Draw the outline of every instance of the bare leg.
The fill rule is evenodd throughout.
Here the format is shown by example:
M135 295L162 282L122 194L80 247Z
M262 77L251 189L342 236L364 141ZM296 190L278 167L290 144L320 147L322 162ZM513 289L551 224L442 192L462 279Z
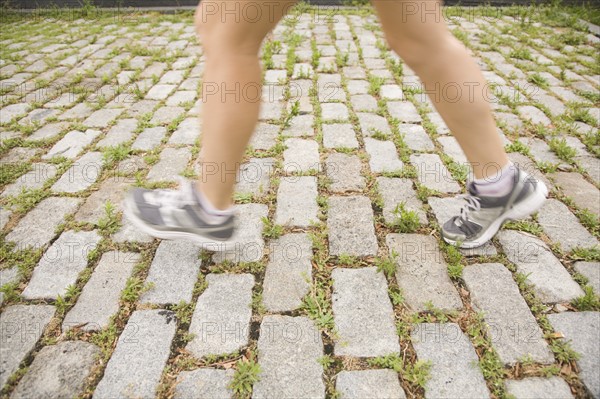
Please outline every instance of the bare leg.
M296 0L228 0L218 2L202 1L196 12L195 22L206 56L206 62L203 81L203 97L202 176L197 186L200 190L217 209L225 209L231 206L237 170L243 157L247 145L258 119L260 105L262 81L258 53L262 41Z
M461 42L456 39L448 29L443 17L441 1L371 0L377 10L387 39L391 47L420 77L428 91L436 90L436 96L430 96L440 114L457 139L472 167L476 179L494 178L499 169L505 167L509 162L501 140L496 130L496 125L489 105L486 101L483 91L486 82L480 70ZM458 100L445 98L443 88L458 85L463 92Z

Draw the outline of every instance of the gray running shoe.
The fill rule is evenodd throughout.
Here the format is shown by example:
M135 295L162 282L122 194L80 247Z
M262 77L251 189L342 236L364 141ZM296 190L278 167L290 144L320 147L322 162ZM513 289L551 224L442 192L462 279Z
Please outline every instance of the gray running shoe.
M515 180L512 191L504 197L486 197L478 195L476 187L472 182L467 183L468 194L460 196L465 199L466 203L461 210L460 215L453 217L442 226L442 236L445 241L454 245L458 244L462 248L468 249L483 245L495 235L505 221L523 219L536 212L543 204L548 194L548 190L545 184L530 176L525 172L519 169L515 175Z
M192 182L182 179L179 190L150 190L137 188L131 191L124 200L124 214L131 222L135 226L145 233L157 238L172 240L187 240L198 244L204 249L215 251L224 251L233 249L235 243L231 240L235 229L235 215L231 214L216 215L207 212L199 201Z

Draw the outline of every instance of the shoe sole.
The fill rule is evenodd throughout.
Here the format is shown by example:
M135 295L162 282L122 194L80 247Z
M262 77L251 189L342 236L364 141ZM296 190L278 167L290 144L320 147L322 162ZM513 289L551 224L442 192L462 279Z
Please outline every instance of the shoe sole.
M232 241L220 241L211 239L197 234L177 231L165 231L154 229L136 215L129 207L125 200L123 203L123 214L134 226L146 234L159 239L168 240L182 240L194 243L198 245L204 250L208 250L214 252L219 252L232 251L236 249L239 243Z
M526 200L514 206L496 219L480 237L472 241L464 242L456 241L442 237L445 242L454 245L461 244L458 246L462 249L472 249L483 245L494 237L506 221L524 219L537 211L541 208L548 196L548 189L544 183L538 180L537 188L535 192Z

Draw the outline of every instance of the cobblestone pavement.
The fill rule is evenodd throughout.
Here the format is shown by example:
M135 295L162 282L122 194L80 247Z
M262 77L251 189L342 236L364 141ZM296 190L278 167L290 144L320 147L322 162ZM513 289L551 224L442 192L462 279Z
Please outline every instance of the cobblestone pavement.
M236 198L242 216L239 233L244 245L230 253L210 253L184 242L160 242L138 232L122 220L120 202L128 186L174 187L179 174L191 178L199 173L195 161L200 149L198 114L202 97L220 92L207 81L201 95L202 49L195 38L191 14L99 15L91 19L24 17L3 24L1 41L1 156L0 383L2 397L167 398L229 397L280 398L367 398L600 397L600 308L599 189L600 181L599 40L562 13L543 8L513 16L514 8L482 17L483 9L448 9L452 32L470 48L491 86L485 88L512 160L548 184L552 197L533 218L508 225L488 246L461 252L440 240L439 225L460 208L467 170L465 156L424 93L452 96L469 94L467 86L424 88L412 71L385 46L379 24L369 9L312 9L303 7L284 20L266 41L261 56L266 69L261 120L242 168Z

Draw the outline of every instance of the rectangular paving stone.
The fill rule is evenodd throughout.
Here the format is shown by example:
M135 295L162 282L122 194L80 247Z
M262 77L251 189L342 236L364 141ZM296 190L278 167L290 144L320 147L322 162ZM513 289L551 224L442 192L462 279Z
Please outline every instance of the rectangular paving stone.
M153 117L150 121L151 124L160 125L167 125L169 124L183 114L186 110L182 107L174 106L163 106L158 109L153 113Z
M228 399L233 398L233 392L229 387L233 379L235 372L233 369L224 370L211 368L203 368L190 371L184 371L179 374L175 388L174 399L204 398L217 398Z
M41 163L35 163L31 165L31 170L18 178L15 182L6 186L0 197L17 196L22 193L23 190L34 190L41 189L47 181L55 176L57 172L57 168L55 164Z
M171 84L157 84L152 87L148 92L145 97L145 99L154 100L166 100L173 91L178 86Z
M279 126L262 122L259 122L251 139L249 144L252 148L260 150L268 150L274 146L279 132Z
M323 380L323 367L318 361L323 355L323 344L320 333L311 320L305 317L294 317L274 315L266 315L261 324L258 342L258 362L261 368L260 380L254 384L252 398L256 399L279 398L325 398L325 386Z
M327 176L330 181L329 191L336 193L342 193L354 191L361 191L365 189L366 185L365 179L361 175L362 164L357 155L348 155L341 153L333 153L326 158L325 167Z
M291 138L284 141L287 148L283 153L284 159L284 171L288 174L308 172L312 170L317 172L321 170L319 154L319 146L317 142L313 140L307 140L295 138Z
M507 365L514 365L528 355L534 362L549 364L554 362L554 358L545 340L541 329L522 296L509 270L499 263L489 263L467 266L463 272L463 279L470 293L473 304L477 310L484 313L484 321L489 327L489 332L493 346L502 362Z
M517 110L521 116L524 120L529 121L534 124L541 124L547 126L551 124L550 119L538 108L534 106L526 105L528 106L521 106L517 107Z
M74 217L74 221L97 224L101 219L106 217L106 204L110 202L115 208L116 211L119 207L129 187L129 184L117 178L111 178L104 181L98 191L94 191L86 200L82 207L80 207Z
M303 136L314 136L314 130L313 126L314 122L314 115L299 115L292 118L289 127L285 128L282 134L286 136L302 137Z
M277 198L277 205L275 215L275 223L282 225L300 227L308 227L314 222L318 222L317 185L317 181L316 177L310 176L290 176L292 177L282 178L278 189Z
M568 312L557 314L549 314L548 319L555 331L564 335L564 340L567 341L571 348L581 355L580 359L576 362L580 369L579 376L582 381L590 392L592 397L596 398L600 397L600 364L598 360L600 357L600 347L598 344L598 332L600 329L600 312L584 311L586 312Z
M59 141L54 145L46 155L42 156L42 159L50 159L56 156L65 157L70 159L74 159L80 154L84 147L88 146L101 132L97 130L89 129L84 132L76 131L72 131L68 133Z
M141 261L141 256L137 253L117 251L111 251L103 254L90 279L83 288L81 293L75 305L66 315L62 325L63 331L79 325L83 331L97 331L108 327L111 317L118 312L121 292L126 286L127 280L131 275L136 264Z
M175 314L170 311L157 309L155 310L140 310L133 312L120 336L115 349L107 365L102 379L97 386L93 395L93 399L111 399L119 397L154 398L157 392L163 370L169 357L171 344L175 334L177 326Z
M279 239L270 242L270 259L267 265L263 285L263 304L269 312L282 312L295 310L302 305L303 298L309 291L312 274L312 243L307 234L303 233L291 233L283 236Z
M269 192L270 188L270 175L274 172L276 165L274 158L251 158L248 162L241 165L238 176L235 192L241 194L251 194L256 198L260 197Z
M442 161L438 155L434 154L413 154L410 158L412 164L417 170L417 176L421 184L430 189L446 193L454 193L460 191L460 187Z
M195 309L189 331L196 336L186 347L194 356L199 357L210 355L228 354L237 350L248 344L249 336L250 320L252 312L251 306L252 300L252 289L254 285L254 276L249 274L209 274L206 278L209 287L199 296Z
M556 398L567 399L571 399L575 397L572 394L569 386L562 378L558 377L540 378L542 377L529 377L521 380L505 380L505 386L506 392L511 395L516 399L552 399Z
M435 148L433 143L424 129L421 125L411 124L400 124L399 127L400 134L403 136L403 140L411 150L416 151L433 151Z
M7 242L13 242L17 245L17 249L25 249L26 247L41 248L50 242L55 235L55 230L64 220L67 215L74 213L82 201L77 198L71 198L49 197L41 202L32 210L20 220L16 227L11 230L5 238Z
M416 108L411 102L405 101L391 101L387 103L388 110L391 116L397 119L402 122L409 123L421 123L422 119L418 112Z
M98 142L97 145L100 148L114 147L130 141L133 138L134 132L137 127L138 121L132 118L119 120L115 125L111 127L103 139Z
M200 136L200 124L198 118L186 118L179 124L177 128L170 137L168 143L175 145L193 145Z
M94 128L102 128L106 127L123 112L123 109L118 108L114 108L110 109L104 108L96 111L83 121L83 125Z
M131 147L132 150L149 151L158 146L166 135L167 131L165 127L155 127L151 128L147 128L139 134L134 142Z
M438 135L446 135L450 134L450 131L448 127L445 123L440 114L436 112L432 112L427 114L427 116L432 124L435 126L436 131Z
M58 193L76 193L85 190L95 183L100 176L103 165L103 155L99 152L88 152L74 162L71 166L56 182L51 188L52 191Z
M404 94L400 86L399 86L395 84L389 84L387 85L382 85L380 91L381 98L389 100L403 100L404 98Z
M428 202L436 218L438 224L440 228L449 220L453 217L459 215L461 209L466 202L460 198L452 197L441 198L435 197L428 198ZM497 254L497 251L492 242L489 241L481 246L469 249L458 249L462 254L468 256L492 256Z
M160 154L160 158L159 162L153 165L146 178L150 182L155 182L176 181L178 177L186 168L192 157L191 151L187 148L181 148L177 149L173 148L165 148Z
M365 148L370 158L369 163L371 170L374 173L396 172L401 171L403 167L403 163L399 158L396 147L392 141L382 141L366 137L364 140Z
M357 113L359 123L363 137L370 137L377 133L380 134L389 135L392 133L389 124L385 118L376 114L370 113Z
M329 235L329 246L330 254L334 256L346 255L359 256L377 255L378 247L377 239L375 235L373 210L369 198L362 196L357 196L341 197L331 196L328 200L328 212L327 223Z
M321 109L322 117L323 121L347 121L349 117L349 113L346 105L339 103L321 103Z
M162 241L159 246L154 256L146 281L147 283L151 283L153 287L144 293L140 299L141 303L170 304L176 304L182 301L190 303L192 299L193 290L201 264L199 257L200 248L193 243L184 241Z
M579 261L574 263L574 267L576 271L584 276L588 279L588 284L593 287L593 288L597 294L600 294L600 262L591 262Z
M581 288L572 278L569 273L544 242L530 234L513 230L505 230L498 233L498 238L508 259L517 266L518 271L527 276L527 282L532 285L536 294L543 303L559 303L568 302L584 294Z
M322 124L323 138L323 146L326 148L358 148L359 146L353 127L349 124Z
M340 393L340 397L346 399L361 399L371 397L375 391L378 397L389 399L405 399L406 395L399 382L397 373L389 369L376 370L371 370L342 371L336 375L336 391Z
M25 299L56 299L59 295L64 296L69 286L75 284L79 275L87 266L89 253L95 249L102 237L94 231L89 232L68 230L62 234L45 253L34 270L30 280L22 295Z
M262 219L268 216L268 206L261 204L244 204L236 206L239 212L236 230L232 239L236 244L234 249L225 251L217 245L214 249L215 253L212 260L218 263L227 260L234 262L258 262L263 256L263 252L265 243L262 234L264 225Z
M338 339L335 343L334 352L337 356L373 357L399 353L400 349L394 323L394 315L391 302L387 293L388 289L386 279L382 273L378 273L375 267L352 269L335 268L332 273L333 284L332 305L335 325L339 335Z
M568 207L558 200L549 198L538 212L537 219L543 230L553 242L560 244L563 250L569 251L576 247L587 248L592 248L600 245L597 239L590 234L580 223L575 215L570 211Z
M550 177L562 191L564 194L572 199L576 206L582 209L587 209L600 217L600 191L593 185L587 181L579 173L557 172L550 175Z
M396 278L405 298L407 303L413 311L420 312L428 309L428 304L432 304L435 308L447 311L463 309L463 305L456 289L448 276L447 265L436 240L433 236L417 234L388 234L386 240L391 256L395 255L396 271Z
M48 305L13 305L4 309L0 316L0 326L2 332L0 342L0 388L3 388L12 374L18 370L20 364L32 351L49 323L53 317L55 312L55 307Z
M458 142L454 137L450 136L442 136L437 139L442 146L445 154L449 156L457 163L461 165L469 165L468 159L467 159Z
M370 95L366 94L359 95L355 95L351 97L351 102L353 109L357 112L376 112L378 108L378 104L376 98Z
M537 180L543 182L548 188L550 190L555 186L538 168L535 162L528 157L522 154L518 153L507 153L508 156L511 162Z
M426 214L422 207L422 203L418 199L411 180L407 179L396 178L378 177L377 182L379 191L383 199L383 215L386 223L393 224L401 215L393 213L399 205L403 203L406 210L413 211L417 214L420 224L426 225L428 223Z
M459 325L454 323L423 323L415 325L411 335L411 340L419 361L431 362L430 377L425 386L425 398L470 398L477 399L490 397L490 393L487 387L486 382L478 365L479 359L469 339L461 330Z
M83 395L85 386L97 358L100 354L100 350L93 344L81 341L64 341L54 345L46 346L40 350L33 362L11 395L15 399L26 399L36 397L56 397L71 398Z

